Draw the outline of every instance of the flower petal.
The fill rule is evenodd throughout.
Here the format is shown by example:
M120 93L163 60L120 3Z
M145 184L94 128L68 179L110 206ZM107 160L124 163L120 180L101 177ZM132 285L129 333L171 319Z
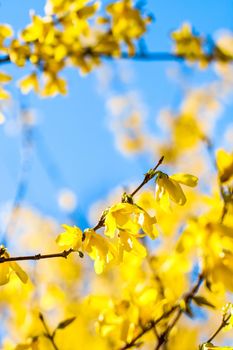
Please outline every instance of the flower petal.
M0 266L0 286L5 284L9 282L9 276L10 278L9 271L10 273L9 267L9 263L2 263Z
M23 283L26 283L28 279L28 277L25 271L15 262L10 262L10 267L12 268L19 278Z
M170 204L169 195L167 191L165 191L159 202L159 204L162 210L163 210L167 213L170 213L171 212L171 208Z
M81 244L82 240L82 232L79 228L75 227L73 227L72 230L70 229L58 235L58 236L56 239L56 243L60 246L64 246L68 248L73 248L78 249Z
M186 198L182 189L178 182L170 178L169 179L165 179L164 181L166 189L168 192L170 198L176 203L180 205L184 205L186 201Z
M168 177L180 183L190 187L194 187L196 186L198 182L198 178L196 176L189 174L178 173L170 176Z
M217 152L216 156L217 168L218 166L220 181L223 183L231 179L233 175L233 154L229 153L222 149L219 149Z

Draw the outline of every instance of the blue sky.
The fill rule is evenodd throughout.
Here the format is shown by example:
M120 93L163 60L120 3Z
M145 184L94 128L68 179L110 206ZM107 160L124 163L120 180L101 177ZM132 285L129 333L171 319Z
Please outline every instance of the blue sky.
M49 99L42 99L32 94L22 98L17 91L13 88L14 104L14 111L9 118L15 118L19 105L25 105L35 110L38 117L38 124L35 131L34 148L28 180L28 188L24 202L37 208L47 214L56 215L60 221L64 221L64 217L57 204L57 194L60 189L67 187L73 190L77 195L79 204L75 219L79 220L85 214L91 203L107 194L114 187L120 184L126 185L132 181L137 181L148 168L152 166L147 159L139 158L125 158L115 147L112 133L108 127L108 118L105 105L106 97L98 92L98 82L95 71L86 77L81 77L77 70L70 70L66 72L69 84L69 92L68 96ZM218 30L224 28L233 31L233 2L229 0L182 1L150 0L147 4L147 9L154 14L156 20L152 25L146 37L148 48L154 51L169 51L171 47L169 36L170 31L175 29L185 21L192 23L198 32L211 35ZM176 107L182 97L175 82L168 78L168 69L174 69L178 63L152 62L125 62L125 69L131 69L134 73L134 79L130 84L126 85L118 81L116 76L114 86L116 92L132 90L139 91L148 110L149 123L162 107L169 106ZM14 198L20 169L20 135L9 136L5 132L5 127L3 124L0 128L0 179L1 183L0 200L1 206L10 201ZM32 7L38 13L43 14L44 1L39 0L33 1L23 0L19 2L14 0L2 0L0 6L0 23L10 23L16 31L29 22L29 11ZM181 69L191 83L195 85L213 79L214 73L210 70L204 73L180 64ZM18 77L22 74L15 68L8 65L6 69ZM118 68L120 63L107 61L115 72ZM228 106L228 114L232 113L232 108Z

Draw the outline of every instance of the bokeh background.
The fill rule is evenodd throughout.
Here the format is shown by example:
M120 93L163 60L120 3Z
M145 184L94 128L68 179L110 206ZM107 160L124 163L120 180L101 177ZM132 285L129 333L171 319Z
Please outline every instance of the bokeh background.
M130 183L138 181L142 176L156 161L156 156L145 152L128 152L120 146L121 140L117 139L116 121L129 108L140 113L145 128L155 135L161 134L159 114L165 108L178 109L184 96L184 91L218 79L218 74L212 66L204 71L181 62L165 62L122 60L113 61L105 59L102 66L85 77L80 75L77 70L67 69L65 73L68 80L69 92L67 96L58 96L53 98L43 99L31 93L25 97L15 86L10 87L13 98L8 104L3 106L5 118L0 124L0 197L2 238L8 224L7 215L16 204L30 206L44 214L55 217L61 224L70 220L83 228L87 224L89 208L96 200L106 197L111 190L118 186L127 187ZM233 2L229 0L181 1L148 0L141 3L154 18L145 39L148 51L170 52L172 45L170 38L171 31L176 29L184 22L190 22L199 33L216 38L222 29L233 31ZM0 2L0 22L10 24L17 32L29 22L29 14L31 7L38 14L43 14L44 1L10 0ZM228 96L222 105L221 113L223 118L218 122L214 132L215 145L221 144L224 135L228 132L228 144L231 140L232 114L232 97ZM22 76L19 69L5 64L4 69L16 77ZM131 103L124 111L124 96Z

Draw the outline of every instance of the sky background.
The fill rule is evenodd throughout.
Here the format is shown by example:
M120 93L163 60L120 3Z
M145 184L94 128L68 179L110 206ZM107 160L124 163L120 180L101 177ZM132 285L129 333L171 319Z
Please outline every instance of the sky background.
M3 208L15 198L20 169L22 134L15 132L15 122L20 108L26 107L34 110L37 120L37 124L33 131L33 150L30 156L30 170L28 174L28 186L23 203L32 206L45 214L57 217L60 222L64 222L66 216L59 208L57 198L59 191L64 188L69 188L76 194L78 201L78 206L73 218L77 225L81 224L91 204L98 199L106 197L111 189L121 184L126 185L133 181L140 181L143 174L153 165L150 160L144 157L126 157L117 150L112 133L108 126L109 118L106 106L107 93L99 89L100 81L98 77L105 73L103 69L94 72L85 77L80 76L77 70L71 69L66 71L66 76L68 80L69 93L66 97L59 96L54 98L42 99L32 94L22 97L17 89L12 87L12 91L14 99L11 111L7 116L6 124L0 125L0 206ZM211 69L201 72L182 63L156 62L111 62L106 60L103 64L113 70L111 85L114 93L121 93L133 90L139 93L147 110L148 123L156 131L154 120L160 109L166 107L177 108L182 98L181 92L175 80L170 78L170 73L178 67L192 87L214 79L215 75ZM209 0L201 1L191 0L187 1L149 0L146 7L155 16L155 22L151 25L146 40L150 51L171 51L170 32L186 21L192 23L196 30L203 34L210 35L223 28L233 31L233 0ZM34 9L36 13L43 14L44 1L40 0L32 1L1 0L0 7L0 22L12 25L16 32L25 26L29 21L29 10ZM124 83L120 76L122 67L127 72L131 72L133 76L129 83ZM8 65L0 68L12 73L16 77L20 77L22 72L12 66ZM233 111L230 103L226 110L226 118L230 119ZM217 133L220 138L222 125ZM28 71L27 67L24 72Z

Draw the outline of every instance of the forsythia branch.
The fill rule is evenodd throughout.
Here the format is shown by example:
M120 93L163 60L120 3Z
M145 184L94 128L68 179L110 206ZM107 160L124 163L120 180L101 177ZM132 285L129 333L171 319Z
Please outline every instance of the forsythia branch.
M80 251L76 251L72 249L68 249L70 250L65 250L62 252L50 254L39 254L26 256L22 256L10 257L6 258L4 257L0 257L0 263L15 261L30 260L39 260L53 258L59 258L57 257L65 258L65 259L72 253L77 252L81 258L84 256L82 252Z
M172 308L160 316L158 319L150 321L142 330L139 334L132 339L132 341L128 343L123 347L119 350L125 350L130 348L134 346L136 346L136 342L145 334L151 330L159 323L166 318L170 316L173 312L179 308L179 305L174 305Z
M132 192L130 196L133 197L144 185L152 179L154 178L155 174L155 172L157 169L162 163L164 159L164 156L162 156L154 168L150 171L146 173L144 178L140 185Z
M38 260L54 258L67 258L67 256L74 252L78 253L81 259L84 255L81 251L77 251L71 248L72 249L66 250L62 252L50 254L40 254L25 256L8 257L0 256L0 264L6 262L16 261L29 260ZM156 169L162 164L164 157L163 155L159 160L158 162L153 169L149 170L145 175L143 180L140 184L129 196L129 197L133 197L145 184L155 177L155 173ZM95 231L100 228L104 226L105 218L105 213L103 213L99 221L95 227L92 229Z
M162 156L157 163L154 168L148 171L145 175L143 180L139 185L128 197L132 197L131 198L147 183L152 179L155 177L155 172L157 169L162 163L164 159L164 156ZM99 229L104 226L105 218L105 213L104 211L99 221L95 227L92 229L95 231Z
M55 350L59 350L58 346L56 344L54 338L54 334L51 334L51 333L48 327L46 322L45 321L44 317L41 312L39 315L39 319L40 319L44 327L45 331L45 336L48 338L52 345L54 349Z
M211 342L220 332L227 324L228 326L228 322L231 316L232 315L229 315L225 318L223 317L222 321L219 327L218 328L213 334L207 341L206 343L211 343Z
M113 56L109 54L98 52L94 52L90 49L87 49L86 52L82 52L83 57L84 56L91 56L100 58L111 59L118 60L116 59L143 61L158 61L156 62L162 61L166 62L171 61L176 61L181 62L186 60L189 58L188 55L184 55L167 52L138 52L133 55L130 55L126 52L122 52L120 56ZM223 61L224 63L224 58L220 57L214 57L214 55L210 54L204 54L206 55L201 55L194 57L197 59L202 60L200 59L205 59L209 62L216 61ZM4 56L0 57L0 64L11 63L11 59L10 59L9 55Z
M185 309L179 306L179 309L177 314L172 322L167 327L163 333L159 336L159 340L157 345L155 348L155 350L159 350L162 345L167 342L168 337L171 331L179 320L182 315L185 311ZM199 289L201 285L204 280L204 275L202 274L200 274L198 278L197 282L191 290L190 292L185 295L183 299L185 303L185 305L188 305L189 306L192 301L193 297L195 296Z
M89 50L87 50L87 54L86 55L90 56L103 58L110 59L122 59L126 60L127 59L141 61L182 61L186 59L184 56L167 52L156 52L136 53L134 56L130 55L126 52L122 52L120 56L118 57L114 57L105 53L100 53L92 52ZM0 57L0 64L11 63L10 57L8 55ZM85 52L84 55L85 57Z
M119 350L125 350L137 345L136 342L145 334L151 330L159 323L166 318L167 318L171 315L176 311L178 310L177 314L172 322L167 327L163 333L158 337L158 344L155 349L158 350L167 340L167 338L170 332L178 321L183 313L186 311L182 308L180 304L176 304L168 311L164 312L158 319L150 321L142 330L138 335L133 338L131 342L128 343L123 347ZM193 287L188 293L184 295L183 299L185 303L185 305L189 305L193 298L195 296L204 280L204 275L200 274L196 283Z

